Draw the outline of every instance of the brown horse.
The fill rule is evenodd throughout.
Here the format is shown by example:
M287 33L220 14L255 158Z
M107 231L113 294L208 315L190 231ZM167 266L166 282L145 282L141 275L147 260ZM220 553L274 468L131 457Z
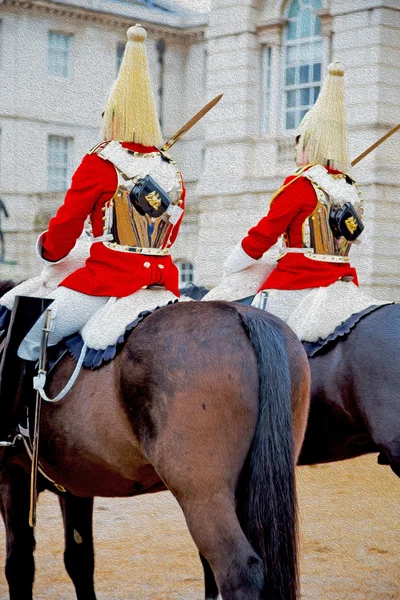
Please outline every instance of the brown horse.
M139 324L116 359L98 371L83 371L64 402L43 406L40 461L46 473L73 494L83 499L95 496L130 496L169 489L182 508L191 534L207 567L211 568L223 600L295 600L298 596L296 550L296 510L294 470L304 436L308 412L310 376L307 358L299 341L279 319L253 308L221 302L209 303L192 302L172 305L159 310ZM3 512L7 527L8 562L14 562L23 542L16 529L27 522L27 503L4 503L4 497L10 497L19 480L15 470L9 475L8 466L18 461L10 452L4 464L1 485ZM48 386L48 395L55 395L71 374L74 364L72 358L65 358L54 370ZM8 577L11 600L30 600L33 570L22 595L14 579ZM83 531L75 527L81 539L90 534L90 520ZM80 599L96 598L81 591Z

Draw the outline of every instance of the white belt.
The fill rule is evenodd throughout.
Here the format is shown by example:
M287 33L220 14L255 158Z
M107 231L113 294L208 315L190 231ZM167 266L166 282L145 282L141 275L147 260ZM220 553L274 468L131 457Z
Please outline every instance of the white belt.
M281 252L279 256L278 260L284 257L288 253L299 253L303 254L308 258L312 260L324 262L339 263L349 263L350 261L349 256L345 256L322 254L315 254L313 248L293 248L289 247L287 248L282 248Z
M284 247L280 250L282 254L287 253L314 253L314 249L312 248L306 248Z

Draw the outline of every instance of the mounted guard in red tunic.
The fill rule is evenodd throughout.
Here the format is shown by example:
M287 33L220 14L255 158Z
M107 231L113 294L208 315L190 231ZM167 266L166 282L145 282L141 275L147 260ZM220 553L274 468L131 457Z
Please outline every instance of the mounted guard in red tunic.
M353 177L349 176L350 166L347 138L347 128L343 81L344 69L340 63L332 63L328 68L328 74L315 105L305 116L299 128L296 140L296 159L298 170L288 178L272 198L269 211L247 234L228 257L224 266L224 280L206 296L206 300L222 299L235 300L259 293L252 304L265 308L286 321L303 341L314 342L327 336L350 316L371 306L385 304L368 297L359 290L356 269L351 266L349 252L363 230L363 202L362 193ZM277 241L281 236L281 247L277 261L267 255L265 259L259 260Z
M152 307L151 292L142 293L142 289L158 286L157 304L165 304L178 298L179 273L170 256L170 250L178 234L185 207L185 189L181 173L172 158L161 150L161 133L148 70L145 42L148 33L138 24L128 30L128 40L118 77L108 97L103 115L103 135L105 140L93 148L83 159L75 173L63 204L49 224L49 229L38 238L37 251L46 265L41 275L18 286L1 299L1 305L14 311L10 322L16 325L9 332L7 346L2 359L0 397L15 398L15 389L19 382L14 380L12 365L17 358L35 362L39 357L45 315L40 316L45 303L34 301L34 296L52 301L52 324L47 343L52 346L81 329L97 312L110 302L137 293L137 312ZM21 319L21 310L27 316L26 304L18 311L18 302L13 301L20 296L33 296L29 306L29 318ZM82 234L86 222L91 228Z

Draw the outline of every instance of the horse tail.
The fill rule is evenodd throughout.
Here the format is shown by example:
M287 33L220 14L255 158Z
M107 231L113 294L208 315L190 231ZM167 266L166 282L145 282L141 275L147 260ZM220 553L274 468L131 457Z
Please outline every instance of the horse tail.
M266 573L264 597L270 600L297 600L299 585L297 559L297 505L296 501L294 443L292 429L291 382L285 335L281 322L267 313L243 306L237 309L256 356L259 376L259 412L254 436L239 482L237 498L238 513L245 535L263 561Z

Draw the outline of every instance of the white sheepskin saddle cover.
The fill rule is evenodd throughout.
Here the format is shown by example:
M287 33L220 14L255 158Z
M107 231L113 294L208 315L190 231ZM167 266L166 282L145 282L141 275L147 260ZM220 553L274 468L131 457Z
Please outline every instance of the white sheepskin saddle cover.
M177 300L178 298L171 292L162 288L158 289L142 289L129 296L122 298L110 298L110 301L96 312L88 321L80 332L83 340L89 348L97 350L104 350L109 346L113 346L117 344L118 338L123 336L128 326L143 312L152 310Z
M377 300L367 295L353 283L349 282L338 281L330 286L300 290L265 290L268 294L266 306L266 310L276 315L289 325L302 342L315 342L321 339L325 339L338 327L353 315L362 311L373 305L378 306L392 303L388 301ZM255 264L248 268L224 278L221 283L208 293L202 300L218 300L235 301L257 294L253 302L253 306L260 306L260 296L257 292L276 264L270 259L263 258Z
M266 309L286 322L301 340L307 342L315 342L320 339L324 340L338 327L347 321L352 315L360 312L372 306L379 306L392 303L388 301L377 300L367 295L353 283L349 282L338 281L330 286L304 290L268 290ZM258 302L257 296L252 304L257 306Z
M103 350L116 344L119 338L124 334L127 327L144 311L149 311L177 300L176 296L163 288L154 288L152 289L142 289L129 296L122 298L112 298L88 320L80 333L88 348L99 350ZM62 281L71 273L77 269L83 267L90 251L90 243L86 236L82 236L77 242L73 250L63 259L56 263L47 263L39 276L29 279L13 288L0 299L0 304L11 310L16 296L21 295L52 298L54 292Z

